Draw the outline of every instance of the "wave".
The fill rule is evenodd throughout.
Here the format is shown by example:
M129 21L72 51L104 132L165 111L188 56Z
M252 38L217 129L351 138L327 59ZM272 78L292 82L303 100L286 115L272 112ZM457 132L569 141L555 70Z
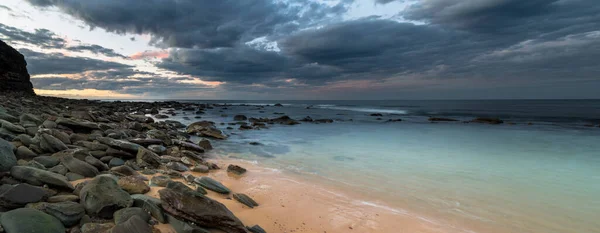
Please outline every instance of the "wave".
M400 114L404 115L409 113L405 110L391 109L373 108L363 107L348 107L333 105L318 105L315 107L325 109L339 110L348 111L362 112L371 113L377 113L396 114Z

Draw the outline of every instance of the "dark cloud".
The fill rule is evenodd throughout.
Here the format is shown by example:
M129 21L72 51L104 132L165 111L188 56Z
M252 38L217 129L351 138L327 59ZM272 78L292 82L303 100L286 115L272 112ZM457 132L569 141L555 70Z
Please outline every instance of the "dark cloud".
M91 52L95 54L102 54L106 56L113 57L127 58L127 57L119 53L118 53L112 49L110 49L97 45L78 45L80 46L75 46L66 48L67 50L74 51L78 52L87 51Z
M59 53L41 53L26 49L20 49L19 51L24 55L28 64L28 70L31 75L46 74L72 74L81 73L87 71L101 70L120 69L131 68L131 66L119 63L81 57L69 57Z
M259 37L268 36L281 31L286 32L297 28L299 24L309 25L333 14L338 14L345 10L348 1L344 1L338 5L332 7L307 0L296 0L288 2L265 0L224 0L220 1L206 0L94 0L83 1L75 0L26 0L31 4L42 7L55 6L65 12L83 21L92 27L99 27L111 32L120 33L151 34L153 42L164 46L189 48L196 47L204 48L233 47L240 43L252 40Z
M47 29L36 29L34 33L27 32L14 27L11 27L0 23L0 34L6 41L13 42L20 42L34 45L39 46L43 48L64 48L66 45L66 41Z

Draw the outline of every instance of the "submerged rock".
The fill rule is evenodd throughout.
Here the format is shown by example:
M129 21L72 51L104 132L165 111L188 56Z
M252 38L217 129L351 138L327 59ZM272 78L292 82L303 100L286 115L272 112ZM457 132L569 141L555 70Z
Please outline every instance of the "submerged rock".
M230 164L227 169L228 172L233 173L237 175L242 175L248 171L244 168L237 165Z
M505 122L503 121L498 118L487 118L481 117L470 121L476 123L494 124L501 124Z
M164 189L159 191L160 198L162 202L163 209L170 214L178 218L193 222L198 225L204 227L216 228L231 233L246 233L247 231L245 227L237 217L222 204L207 197L203 196L191 196L184 193L175 191L170 189Z

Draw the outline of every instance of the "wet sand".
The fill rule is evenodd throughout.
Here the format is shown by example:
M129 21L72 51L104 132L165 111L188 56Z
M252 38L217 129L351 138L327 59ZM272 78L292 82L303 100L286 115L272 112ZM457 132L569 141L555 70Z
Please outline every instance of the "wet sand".
M306 182L272 169L263 168L244 161L234 160L214 160L222 169L209 174L191 173L195 176L209 176L221 182L234 192L247 194L261 205L253 209L249 208L225 195L209 191L208 196L224 204L247 226L259 225L269 233L314 232L332 233L351 232L429 233L436 232L447 232L441 227L399 211L364 204L354 197L334 188ZM226 173L227 164L236 164L244 167L249 171L241 177ZM163 233L172 233L176 232L169 226L164 224L156 227ZM152 187L151 192L146 194L157 198L160 187ZM174 179L184 183L181 179Z

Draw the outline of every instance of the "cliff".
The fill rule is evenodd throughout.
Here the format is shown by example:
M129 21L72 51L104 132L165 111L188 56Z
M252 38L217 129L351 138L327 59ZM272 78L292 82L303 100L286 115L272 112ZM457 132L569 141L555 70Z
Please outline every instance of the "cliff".
M2 41L0 41L0 92L19 92L29 94L35 94L33 90L33 86L30 80L30 76L26 68L27 64L23 55L13 48Z

